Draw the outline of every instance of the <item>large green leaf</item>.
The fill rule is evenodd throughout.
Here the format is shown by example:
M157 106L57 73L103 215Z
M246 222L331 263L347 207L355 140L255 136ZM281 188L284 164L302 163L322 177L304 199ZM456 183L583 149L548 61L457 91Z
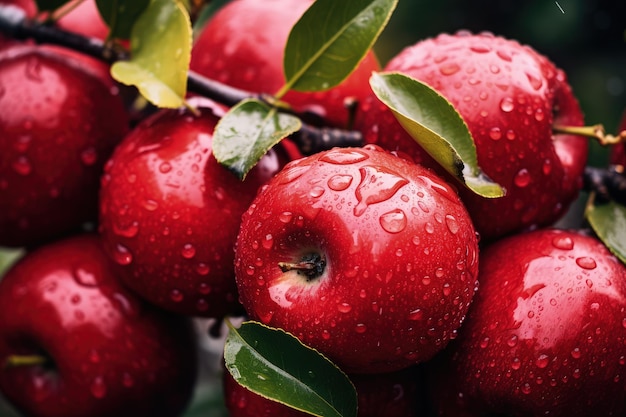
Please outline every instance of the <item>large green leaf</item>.
M271 107L260 101L253 99L246 99L235 106L221 118L215 129L213 141L213 153L218 162L227 167L243 180L248 172L270 148L287 136L301 129L301 121L296 116L278 112L276 108Z
M177 108L183 104L187 86L187 75L190 59L192 39L191 24L187 10L176 0L151 0L150 5L141 15L133 27L131 35L131 48L132 56L130 61L118 61L112 65L111 72L116 80L124 84L136 86L144 97L158 107Z
M315 91L328 89L340 83L349 75L371 48L387 23L399 0L316 0L293 27L287 42L284 59L284 68L286 84L277 94L278 98L291 89L302 91Z
M444 168L458 179L470 189L481 196L493 198L504 196L504 191L501 186L489 179L482 171L478 165L475 145L467 126L453 106L442 96L426 84L400 73L374 73L370 79L370 83L376 96L391 109L397 119L412 137Z
M256 322L244 322L238 330L229 325L229 334L226 340L224 351L225 364L228 370L238 383L261 396L277 401L313 415L327 417L356 417L357 401L356 390L346 375L330 361L318 352L302 344L298 339L282 330L271 328Z
M619 258L622 262L626 263L626 207L615 202L593 204L588 205L585 215L587 219L595 232L613 254Z
M72 0L36 0L35 2L37 6L37 10L41 12L48 11L53 11L57 9L67 3L71 1Z
M126 39L130 38L133 25L140 15L150 4L150 0L96 0L97 7L103 19L110 28L110 32L109 36L113 38Z

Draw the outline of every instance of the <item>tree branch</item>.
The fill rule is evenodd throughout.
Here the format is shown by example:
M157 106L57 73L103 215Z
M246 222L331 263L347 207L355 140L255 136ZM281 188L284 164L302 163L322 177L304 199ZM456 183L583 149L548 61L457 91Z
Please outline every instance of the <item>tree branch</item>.
M74 33L40 22L28 19L23 10L15 6L7 5L0 5L0 32L11 38L18 40L32 39L38 43L51 44L65 47L111 64L117 61L129 59L129 52L112 42L106 43L101 40L87 37ZM286 108L279 108L280 111L294 114L303 120L302 129L290 137L298 147L302 153L306 155L334 147L360 146L364 143L360 132L324 127L324 119L316 113L298 113ZM229 86L210 79L192 71L188 71L187 84L188 90L222 104L231 107L245 99L254 98L269 102L268 95L254 93Z

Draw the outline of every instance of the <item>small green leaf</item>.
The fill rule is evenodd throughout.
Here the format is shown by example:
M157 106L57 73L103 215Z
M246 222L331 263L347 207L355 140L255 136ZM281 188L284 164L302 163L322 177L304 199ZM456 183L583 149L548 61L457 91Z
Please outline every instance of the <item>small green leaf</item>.
M427 85L400 73L374 73L370 79L370 84L377 97L391 109L397 119L412 137L444 168L474 192L484 197L494 198L503 196L505 192L502 187L487 177L481 170L478 165L475 145L467 126L456 110L444 97Z
M626 207L615 202L598 204L591 204L588 206L585 214L587 219L595 232L613 254L617 257L624 263L626 263Z
M37 10L40 12L49 11L53 11L57 9L65 4L70 2L72 0L36 0L35 2L37 6Z
M187 86L187 74L190 60L192 35L190 18L188 13L179 1L173 0L151 0L149 7L143 12L133 27L131 35L131 47L132 57L130 61L118 61L112 65L111 73L116 80L124 84L136 86L144 97L158 107L175 108L179 107L183 104Z
M25 254L25 251L21 249L14 249L2 248L0 251L0 281L5 272L21 257Z
M213 153L218 162L227 167L242 180L246 175L269 149L283 139L301 128L301 121L297 117L287 114L278 112L276 108L271 107L259 100L249 99L241 102L235 106L221 118L215 129L213 141Z
M313 415L327 417L356 417L357 399L356 390L346 375L335 365L317 351L304 345L296 338L283 330L271 328L256 322L244 322L238 330L229 325L229 334L226 340L224 351L225 364L228 370L238 383L261 396L274 400Z
M325 90L338 84L347 77L369 51L384 28L399 0L316 0L293 27L287 42L284 59L284 70L287 83L277 94L279 98L290 89L302 91L314 91Z
M111 30L109 36L113 38L124 39L130 38L133 25L140 15L150 4L150 0L95 0L100 14Z

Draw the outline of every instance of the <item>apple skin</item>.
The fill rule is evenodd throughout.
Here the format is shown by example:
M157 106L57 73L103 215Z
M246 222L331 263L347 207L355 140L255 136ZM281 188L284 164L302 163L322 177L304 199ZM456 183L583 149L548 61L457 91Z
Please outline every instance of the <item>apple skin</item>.
M141 300L122 286L115 275L113 265L102 249L100 239L95 235L80 235L44 246L26 255L6 273L0 284L0 361L3 365L9 355L40 354L52 359L53 364L0 368L0 391L24 415L42 417L124 416L133 417L177 416L185 409L191 398L196 379L197 357L196 332L188 319L159 310Z
M213 131L219 119L210 100L189 101L198 107L199 115L195 116L188 110L162 110L138 125L120 144L107 164L102 179L99 228L107 252L120 266L120 276L125 284L146 299L161 307L181 314L208 317L220 317L240 309L233 272L234 248L241 215L248 207L259 188L284 166L287 159L271 149L250 172L243 182L217 162L212 153Z
M236 246L235 271L241 302L251 318L292 333L304 343L322 352L348 373L375 373L395 371L428 359L454 338L474 293L478 265L477 238L466 210L451 187L427 169L371 145L361 148L337 148L291 162L262 189L243 217ZM279 263L298 263L317 257L326 262L309 262L311 276L294 269L284 272Z
M0 51L0 132L0 246L35 246L79 229L85 221L96 221L99 178L104 164L116 145L128 131L128 118L123 102L114 83L101 72L72 57L47 48L30 45L15 45Z
M253 92L275 94L285 83L283 68L284 50L291 28L314 1L311 0L236 0L226 4L208 21L193 46L190 68L198 73L231 86ZM369 81L372 71L380 71L380 66L373 52L369 52L349 77L336 87L320 92L304 92L290 91L282 99L299 112L311 111L326 119L326 123L338 127L347 127L351 117L350 111L345 107L345 100L354 100L359 101L365 98L370 90Z
M445 34L421 41L403 50L387 63L384 71L401 72L428 84L451 102L465 121L475 141L479 165L488 176L506 189L506 197L486 200L463 187L459 191L484 242L523 230L551 224L560 218L577 196L582 185L582 177L588 154L587 138L570 135L553 135L552 125L582 126L583 115L568 83L565 73L546 58L528 46L487 33L475 34L459 32L453 35ZM389 113L377 99L369 98L354 127L363 132L366 143L374 143L390 150L400 150L409 154L417 161L441 171Z
M626 414L626 392L624 388L626 329L626 268L594 237L575 231L545 229L509 237L497 242L482 251L480 257L480 287L457 339L448 346L443 359L437 358L440 367L433 366L435 408L441 416L497 414L518 417L544 416L621 416Z
M419 416L418 390L419 386L415 371L412 367L400 371L382 374L362 375L353 375L349 376L356 389L358 397L358 417L415 417ZM225 370L223 374L223 384L225 404L229 411L229 417L303 417L310 415L272 400L267 399L249 390L236 382L230 373Z

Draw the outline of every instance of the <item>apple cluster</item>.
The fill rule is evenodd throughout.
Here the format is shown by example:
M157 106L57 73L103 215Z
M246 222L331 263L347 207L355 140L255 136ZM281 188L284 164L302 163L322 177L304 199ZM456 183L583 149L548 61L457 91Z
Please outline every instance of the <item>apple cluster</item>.
M127 416L176 417L186 412L197 384L202 351L196 320L242 317L288 332L335 363L355 383L360 417L468 416L620 416L626 414L626 267L591 230L555 227L580 194L588 155L588 139L562 130L584 125L583 113L563 70L531 47L490 33L457 32L415 42L383 66L371 50L348 77L336 87L315 93L291 91L282 97L296 114L314 114L328 126L357 131L365 140L362 146L334 147L305 156L287 139L270 149L241 181L213 155L213 134L227 107L191 93L184 108L136 113L137 92L112 80L108 65L71 50L0 37L0 247L23 248L24 254L0 280L0 393L22 414L35 417ZM202 76L253 93L275 93L285 84L282 63L289 31L314 0L235 0L221 7L202 29L193 45L190 68ZM371 73L380 71L404 74L426 83L452 104L470 131L481 170L506 191L502 198L486 198L465 187L413 138L369 86ZM222 384L225 404L231 417L296 417L308 414L247 390L224 368ZM93 1L87 1L56 23L67 30L102 40L108 33ZM38 13L34 1L4 1L0 4L17 4L32 18ZM626 161L622 147L616 147L611 162L623 168Z

